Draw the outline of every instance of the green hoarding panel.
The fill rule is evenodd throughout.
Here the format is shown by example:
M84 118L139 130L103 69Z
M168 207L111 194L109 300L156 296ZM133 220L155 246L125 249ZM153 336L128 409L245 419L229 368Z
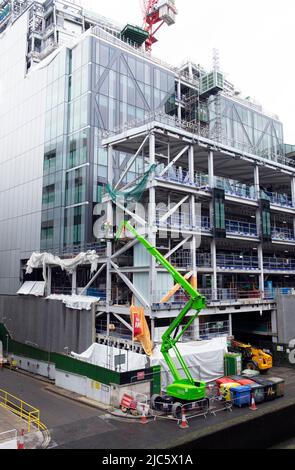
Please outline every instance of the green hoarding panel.
M113 371L91 364L84 362L62 354L47 351L12 340L5 326L0 323L0 340L2 341L4 350L6 350L7 339L7 335L9 335L8 342L8 350L10 354L14 354L45 362L54 363L57 369L67 372L87 377L98 382L108 385L111 383L120 384L120 373Z

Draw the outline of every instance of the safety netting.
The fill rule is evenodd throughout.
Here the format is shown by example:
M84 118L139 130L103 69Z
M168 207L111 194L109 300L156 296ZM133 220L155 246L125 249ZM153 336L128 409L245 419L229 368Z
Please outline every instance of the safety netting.
M144 174L143 178L137 184L133 186L129 189L125 191L121 191L111 187L109 183L106 185L106 190L114 202L118 199L124 199L125 202L132 202L136 201L137 203L141 199L142 195L146 189L149 177L154 172L157 165L153 164Z

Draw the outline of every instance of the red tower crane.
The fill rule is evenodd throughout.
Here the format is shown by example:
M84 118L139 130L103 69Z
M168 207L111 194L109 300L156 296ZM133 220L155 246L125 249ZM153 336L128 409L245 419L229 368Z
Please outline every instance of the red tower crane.
M141 0L143 16L143 29L149 33L149 36L145 43L147 51L151 51L153 44L158 41L155 36L158 31L164 23L170 26L175 23L175 18L177 14L177 10L175 4L175 0Z

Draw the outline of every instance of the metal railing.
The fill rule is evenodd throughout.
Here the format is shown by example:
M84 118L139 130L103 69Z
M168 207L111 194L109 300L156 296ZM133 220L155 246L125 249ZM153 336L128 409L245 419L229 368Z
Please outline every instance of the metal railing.
M215 129L208 126L203 127L193 123L180 119L177 117L168 115L160 109L146 114L143 119L137 119L127 122L123 126L119 126L113 130L103 132L103 138L118 134L152 122L156 122L171 126L171 127L183 129L183 130L208 139L219 142L224 145L236 149L240 152L244 153L248 153L251 155L258 156L262 159L271 161L294 168L295 166L295 162L291 159L274 151L269 150L263 151L243 142L240 142L236 139L227 139L224 135L221 139L216 134Z
M73 257L82 252L93 251L95 251L98 255L103 256L107 255L106 254L106 244L102 243L93 243L81 244L65 246L61 248L62 247L55 247L41 250L41 253L48 251L50 251L51 254L62 257Z
M198 335L200 339L204 340L222 336L230 336L230 321L218 321L216 322L200 323L199 328L199 333ZM184 338L187 340L194 339L195 334L195 330L193 326L190 326L186 332L185 331Z
M274 294L266 293L254 288L251 289L239 287L234 288L221 288L215 289L209 288L203 289L198 287L198 292L205 297L207 306L218 303L240 303L252 301L260 301L272 299L274 298ZM161 299L165 297L168 292L163 290L153 292L152 297L154 307L160 309L164 309L168 307L179 308L189 300L187 294L181 289L170 298L168 302L160 303Z
M295 271L295 259L291 258L284 258L268 257L264 257L263 262L264 270L288 271Z
M204 191L210 191L209 176L203 173L195 173L194 178L190 177L189 172L181 167L174 166L170 167L164 175L160 176L160 174L165 167L162 163L156 171L156 178L163 180L197 188ZM249 200L256 201L258 196L254 185L247 185L228 178L218 177L214 177L214 183L217 188L224 190L227 195ZM261 197L262 197L268 200L273 204L278 206L292 208L293 205L291 196L283 193L269 192L261 191Z
M223 269L228 269L255 270L259 270L259 264L258 257L247 256L241 255L234 255L236 254L229 255L217 254L216 259L217 267Z
M181 250L171 255L170 260L171 264L177 268L191 268L192 266L192 256L190 251L188 250ZM198 268L211 268L211 256L209 253L205 253L201 254L199 252L196 256L196 264Z
M170 216L165 220L161 221L161 218L166 215L167 211L163 209L156 209L156 223L158 227L163 227L173 229L192 230L190 231L197 230L211 231L210 222L210 218L207 216L197 216L195 225L192 224L191 217L189 213L181 212L178 210Z
M0 406L12 412L18 416L26 421L28 426L28 432L31 432L31 425L36 425L38 430L46 430L46 426L40 421L40 411L34 407L17 397L2 389L0 389Z
M293 206L292 198L288 194L272 192L265 191L261 191L261 197L270 201L271 204L280 206L285 207L292 208Z
M272 230L272 239L275 240L281 240L294 241L295 239L294 232L295 231L287 228L273 227Z
M93 287L91 287L87 289L87 291L82 295L86 296L95 297L99 297L101 303L106 301L106 291ZM51 289L51 295L64 295L71 296L72 294L72 289L71 287L59 286L52 286ZM76 290L76 295L80 295L80 293L83 289L83 287L77 287Z
M233 234L240 235L245 235L251 237L257 237L257 228L256 224L240 221L230 220L226 220L226 231Z
M196 263L197 267L202 268L211 268L212 266L212 258L210 253L197 253L196 256Z
M225 191L225 194L245 199L253 200L257 200L257 195L254 186L247 185L231 179L219 177L215 177L215 183L216 187Z
M121 322L117 321L111 321L109 325L109 336L112 337L119 337L123 339L130 340L132 340L132 331L125 327ZM96 323L96 333L100 335L106 335L108 330L107 325L107 321L105 320L97 320Z
M267 300L271 300L275 299L277 295L295 295L295 289L290 287L284 287L276 288L276 287L272 289L266 289L264 292L264 299Z
M161 172L164 170L165 166L162 164L157 167L156 174L156 178L166 181L173 182L189 186L192 186L200 189L207 190L209 189L209 179L208 175L200 173L196 173L193 179L190 175L188 171L179 166L179 167L174 165L169 168L166 173L160 176Z

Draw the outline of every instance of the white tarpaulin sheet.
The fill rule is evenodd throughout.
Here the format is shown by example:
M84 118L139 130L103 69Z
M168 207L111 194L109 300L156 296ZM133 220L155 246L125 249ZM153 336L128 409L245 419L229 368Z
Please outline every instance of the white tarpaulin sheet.
M84 352L80 355L73 352L70 354L76 358L86 362L110 369L115 370L115 356L121 356L120 363L122 360L121 369L118 365L116 369L123 372L132 370L136 370L155 365L162 365L162 389L165 390L166 386L174 381L160 351L160 345L155 347L151 359L144 355L100 344L94 343ZM224 353L227 352L227 339L225 338L215 338L209 341L182 343L178 343L178 349L183 356L194 378L207 382L212 381L224 375ZM180 366L172 350L171 356L179 368ZM125 357L124 361L122 358L123 354Z
M70 295L57 294L53 294L47 297L46 298L46 299L51 300L57 300L61 301L65 304L67 308L78 310L90 310L92 304L99 301L100 299L99 297L83 296L78 295L74 295L68 296Z
M43 267L43 278L46 282L46 265L59 266L63 270L65 270L71 273L76 269L76 267L82 264L90 263L91 267L91 274L97 270L98 262L99 257L94 250L85 253L83 252L78 254L75 258L69 259L62 259L57 256L53 255L49 253L42 253L34 252L31 256L27 263L26 273L31 274L34 268Z
M201 380L207 382L221 377L224 373L224 353L227 352L227 337L221 337L206 341L182 343L178 343L177 346L181 354L189 368L192 376L198 380ZM161 365L162 369L162 389L164 390L166 386L173 382L173 379L161 352L160 353L161 346L159 345L155 347L151 361L151 365ZM184 378L181 368L173 350L171 350L170 354L181 374Z
M94 343L86 351L79 355L73 352L70 354L74 357L80 360L102 367L123 372L146 368L148 364L148 359L146 355L139 354L132 351L128 351L110 346Z
M42 296L44 295L45 287L45 281L26 281L17 292L17 294L22 295L27 295Z

